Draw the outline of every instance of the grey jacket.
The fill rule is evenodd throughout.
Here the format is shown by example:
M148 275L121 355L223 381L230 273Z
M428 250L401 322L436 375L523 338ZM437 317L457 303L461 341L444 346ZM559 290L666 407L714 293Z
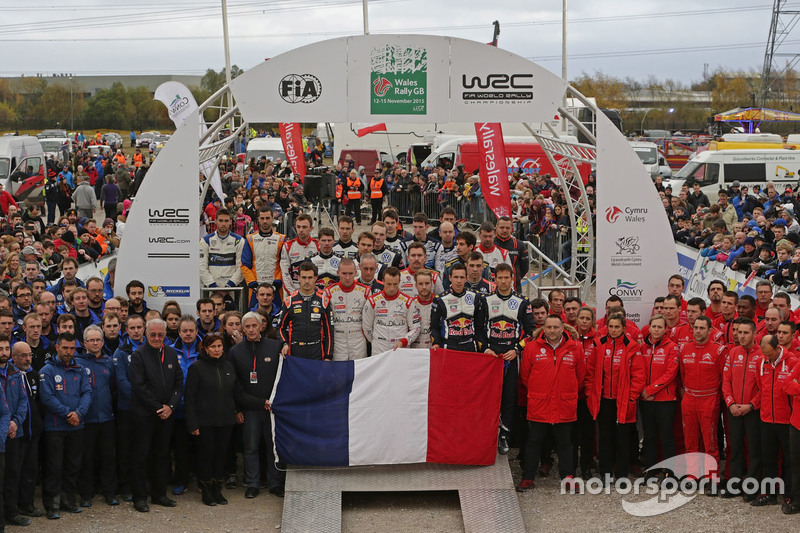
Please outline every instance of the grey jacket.
M94 189L89 183L88 181L83 181L75 190L73 193L73 198L76 208L81 209L90 209L94 210L96 207L97 201Z

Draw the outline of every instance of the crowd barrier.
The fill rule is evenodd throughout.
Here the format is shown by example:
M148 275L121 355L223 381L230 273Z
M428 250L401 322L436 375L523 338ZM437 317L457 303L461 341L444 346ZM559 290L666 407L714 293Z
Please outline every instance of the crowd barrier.
M708 302L707 289L708 285L711 281L718 280L722 281L727 289L735 292L740 295L756 296L755 290L758 282L764 279L756 276L750 277L744 273L728 268L723 263L700 256L700 251L683 244L676 243L680 275L685 279L685 287L684 294L686 298L701 297ZM796 294L790 294L792 309L800 308L800 301Z

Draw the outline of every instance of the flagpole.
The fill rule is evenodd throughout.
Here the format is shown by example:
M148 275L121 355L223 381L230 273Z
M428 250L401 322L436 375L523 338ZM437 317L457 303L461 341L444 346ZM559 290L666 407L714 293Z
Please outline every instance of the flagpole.
M568 11L567 6L568 0L562 0L562 70L561 74L562 78L566 83L567 80L567 31ZM563 134L566 134L567 128L567 122L566 118L562 116L561 119L561 129ZM566 93L565 93L562 107L566 110Z
M227 0L221 0L222 8L223 35L224 43L225 66L226 84L231 84L231 67L230 56L229 35L228 28L227 5ZM228 108L230 108L232 104L230 94L228 97Z
M364 35L369 35L368 12L368 0L362 0L363 16Z

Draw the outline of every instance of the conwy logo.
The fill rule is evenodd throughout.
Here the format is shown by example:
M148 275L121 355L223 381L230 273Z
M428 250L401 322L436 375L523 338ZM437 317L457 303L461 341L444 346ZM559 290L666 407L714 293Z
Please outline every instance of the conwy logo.
M373 82L373 91L376 96L384 97L386 94L392 86L392 84L389 80L384 77L377 77Z
M612 206L606 209L606 220L610 223L615 223L619 217L623 212L618 206Z
M189 102L188 97L182 97L176 93L174 100L170 103L169 107L170 111L169 115L174 115L187 106L188 106Z

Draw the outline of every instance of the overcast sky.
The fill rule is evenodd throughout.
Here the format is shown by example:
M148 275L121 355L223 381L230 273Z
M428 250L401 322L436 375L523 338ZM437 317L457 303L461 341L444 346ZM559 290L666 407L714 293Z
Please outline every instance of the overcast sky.
M41 73L108 74L201 74L208 68L222 69L224 62L220 0L142 0L136 4L126 0L3 0L0 4L0 76ZM702 80L705 63L712 72L717 68L761 71L773 4L768 0L727 0L723 2L632 0L569 0L568 68L570 80L585 72L646 80L651 76L674 79L687 83ZM369 25L371 33L416 33L454 36L488 43L492 37L492 21L500 21L499 47L531 59L559 75L561 71L561 0L369 0ZM363 33L362 0L228 0L231 61L246 70L259 62L299 46L340 36ZM800 52L800 28L788 35L781 52ZM325 61L325 48L320 48L319 61Z

